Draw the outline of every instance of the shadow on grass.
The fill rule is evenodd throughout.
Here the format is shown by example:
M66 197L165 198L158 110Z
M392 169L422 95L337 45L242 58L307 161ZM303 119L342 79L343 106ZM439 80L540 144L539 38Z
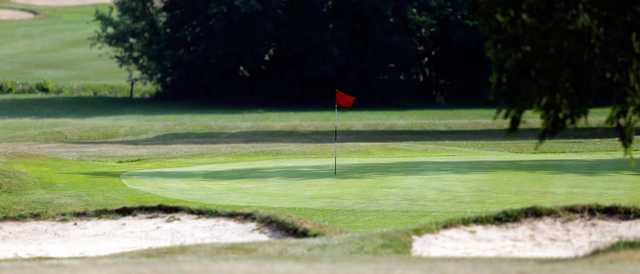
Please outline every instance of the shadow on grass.
M106 178L120 178L125 171L96 171L98 172L80 173L63 173L65 174L82 175L95 177Z
M126 115L147 115L180 114L200 113L206 110L203 106L199 108L193 105L153 101L142 99L116 98L110 97L89 97L39 96L29 95L31 96L7 97L0 96L0 118L87 118Z
M222 114L271 113L288 112L293 111L302 113L323 111L330 115L333 111L333 104L327 107L311 106L274 107L226 106L213 106L196 102L182 101L177 102L138 98L134 99L124 98L95 96L91 97L87 96L51 96L29 95L0 95L0 118L90 118L129 115L157 115ZM455 106L451 107L429 106L428 109L452 110L473 109L484 109L489 110L486 118L491 119L494 109L483 107L465 107ZM373 108L359 109L366 111L415 110L425 108Z
M429 176L440 175L509 172L518 171L535 173L558 174L571 174L591 176L599 176L617 174L640 175L639 165L640 161L636 160L634 164L628 159L601 159L597 160L525 160L491 161L416 161L382 163L340 164L339 169L339 179L373 179L377 177L396 176ZM246 168L212 171L145 171L137 172L132 176L165 179L186 179L219 180L227 181L253 179L282 179L284 183L293 180L303 181L308 180L326 179L333 176L333 165L311 165L306 166L269 167L259 168Z
M180 145L233 144L302 143L326 144L333 143L334 132L330 130L326 131L321 130L313 131L293 131L284 130L280 131L256 131L226 132L182 133L173 133L160 135L144 139L117 141L93 142L85 142L81 144L111 144L134 145ZM540 129L523 129L513 134L507 134L504 129L483 129L479 130L343 130L339 132L339 142L344 143L382 143L405 142L448 141L497 141L520 140L537 140ZM580 128L568 130L554 139L588 139L617 138L616 132L612 128L595 127L593 128Z

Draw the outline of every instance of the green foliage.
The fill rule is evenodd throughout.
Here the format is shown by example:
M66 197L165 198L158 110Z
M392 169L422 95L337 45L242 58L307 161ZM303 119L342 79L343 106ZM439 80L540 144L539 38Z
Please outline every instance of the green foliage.
M629 153L636 132L635 127L640 116L640 45L637 32L640 28L640 3L633 1L573 0L569 1L539 0L481 0L476 2L476 11L486 38L486 47L493 64L493 74L491 78L496 98L502 103L499 114L511 121L511 130L519 128L523 113L528 110L540 111L543 122L543 129L540 135L541 141L549 138L587 118L590 108L597 104L608 103L612 105L608 123L616 128L623 146Z
M80 84L74 85L56 84L49 80L44 80L39 82L33 83L8 80L0 80L0 94L47 94L73 96L94 96L117 97L129 97L130 86L126 84ZM137 85L135 91L137 97L148 98L155 94L156 90L152 85Z
M301 104L330 102L333 88L344 88L357 95L366 93L360 104L388 104L391 98L401 98L406 101L414 99L424 102L441 94L447 87L457 83L457 89L465 89L461 83L471 82L474 90L481 89L484 81L473 78L481 73L460 74L460 67L484 68L485 63L481 50L473 53L481 58L450 59L446 56L460 55L461 49L445 51L440 50L452 44L481 44L480 40L451 39L443 34L455 31L462 34L479 32L465 21L469 0L443 1L410 0L342 1L320 0L298 1L283 0L279 1L259 0L190 1L168 0L157 6L152 0L132 1L119 0L111 10L96 12L96 19L101 26L94 38L95 45L112 47L115 60L125 69L138 71L144 80L157 84L165 96L181 99L206 99L222 103L294 103ZM431 89L436 90L438 94L427 92Z
M33 86L33 88L34 90L40 93L46 93L46 94L55 92L54 91L54 85L51 81L47 80L42 80L44 81L38 82Z
M9 80L0 80L0 94L26 94L33 93L37 92L33 87L31 84L24 82Z
M16 93L17 87L17 82L15 81L11 81L3 80L1 81L0 82L0 94L12 94Z

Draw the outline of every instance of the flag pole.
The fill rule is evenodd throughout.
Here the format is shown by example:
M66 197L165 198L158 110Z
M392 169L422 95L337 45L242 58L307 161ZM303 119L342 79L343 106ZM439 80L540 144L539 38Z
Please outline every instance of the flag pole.
M338 124L338 106L336 102L335 107L335 121L334 140L334 176L337 176L337 144Z

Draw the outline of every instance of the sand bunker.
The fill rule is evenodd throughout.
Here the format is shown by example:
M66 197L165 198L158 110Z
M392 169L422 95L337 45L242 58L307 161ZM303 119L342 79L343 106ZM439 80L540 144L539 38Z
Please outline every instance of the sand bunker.
M0 259L44 257L73 257L106 255L122 252L162 247L209 243L233 243L263 241L283 237L279 233L259 227L256 223L246 223L224 218L207 218L185 214L173 214L169 215L141 215L112 220L100 219L90 219L65 222L43 221L17 222L0 222Z
M4 9L0 9L0 20L25 20L34 18L35 16L34 14L29 12L16 10Z
M13 0L13 2L24 4L32 5L45 6L77 6L82 5L101 4L112 3L112 0Z
M443 230L437 233L414 237L412 252L413 256L434 257L501 257L524 258L574 258L588 255L599 249L606 248L619 241L640 240L640 220L628 221L593 219L562 220L553 218L527 220L523 222L498 226L476 226L462 227Z

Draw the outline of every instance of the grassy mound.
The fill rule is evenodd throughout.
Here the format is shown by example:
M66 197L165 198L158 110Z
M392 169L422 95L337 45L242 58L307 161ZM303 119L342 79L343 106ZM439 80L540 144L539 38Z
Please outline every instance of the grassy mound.
M408 212L419 216L413 221L417 224L452 218L484 214L508 209L535 206L560 206L569 204L616 203L632 206L640 206L640 187L637 183L638 173L631 169L629 160L593 155L588 159L573 154L535 156L531 155L505 155L489 153L482 155L460 153L454 157L346 158L339 160L338 177L332 175L332 162L328 159L299 159L233 163L165 169L143 170L123 174L123 182L131 188L170 198L215 205L280 208L294 208L314 210L330 210L354 216L352 222L340 224L350 229L360 230L374 224L376 220L368 220L368 225L355 221L360 212L375 212L385 216L386 221L403 220ZM395 212L396 216L384 213Z

